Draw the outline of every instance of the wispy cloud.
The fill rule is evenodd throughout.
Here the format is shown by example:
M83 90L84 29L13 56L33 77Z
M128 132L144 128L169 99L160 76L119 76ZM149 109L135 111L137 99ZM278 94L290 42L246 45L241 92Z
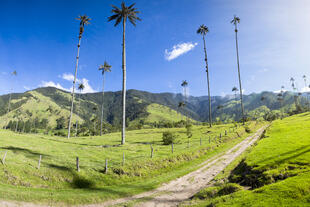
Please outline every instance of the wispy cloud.
M170 61L180 56L181 55L186 53L195 48L195 46L199 43L194 43L189 42L185 43L181 43L173 46L171 50L169 52L167 48L165 51L165 59L169 61Z
M52 81L42 81L40 85L38 86L43 87L54 87L62 90L69 91L69 89L67 89L62 86L58 83L56 83Z
M73 74L69 73L65 73L63 74L60 76L58 76L65 80L72 81L74 80L74 78Z
M27 86L23 86L24 89L27 90L31 90L31 88Z

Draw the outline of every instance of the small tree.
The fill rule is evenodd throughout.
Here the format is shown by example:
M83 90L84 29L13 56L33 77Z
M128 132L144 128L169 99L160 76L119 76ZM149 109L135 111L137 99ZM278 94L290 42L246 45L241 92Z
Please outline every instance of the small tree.
M163 139L163 144L165 145L169 145L173 143L175 143L175 141L177 137L174 133L167 131L168 132L163 132L162 141Z

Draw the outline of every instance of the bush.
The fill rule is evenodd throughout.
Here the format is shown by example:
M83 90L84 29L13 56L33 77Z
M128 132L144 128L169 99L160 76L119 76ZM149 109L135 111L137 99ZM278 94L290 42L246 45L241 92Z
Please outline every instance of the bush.
M163 138L162 136L163 144L165 145L169 145L175 142L177 136L173 133L171 132L163 132Z
M247 133L251 133L251 129L247 126L243 127L245 128L245 132Z

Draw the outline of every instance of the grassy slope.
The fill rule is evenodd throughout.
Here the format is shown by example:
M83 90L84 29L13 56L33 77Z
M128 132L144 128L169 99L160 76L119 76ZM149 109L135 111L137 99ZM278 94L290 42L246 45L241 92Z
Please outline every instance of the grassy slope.
M178 121L185 120L185 117L176 111L166 106L154 103L147 106L147 112L150 113L146 118L145 121L147 122L151 122L168 121L172 121L176 122Z
M38 118L39 120L46 119L49 121L49 126L56 127L56 119L62 116L66 118L69 117L70 109L61 107L49 98L35 91L28 92L31 96L27 101L18 108L9 112L9 113L2 116L0 120L0 128L7 124L7 120L16 120L20 119L25 121L31 118L32 119ZM73 123L77 118L81 124L82 119L75 114L73 114ZM13 104L26 99L25 97L18 99L13 99L12 102ZM29 112L33 115L29 115L25 112ZM62 93L65 95L69 96L68 94ZM60 93L62 92L57 92Z
M69 204L80 203L94 203L117 197L127 196L155 188L159 184L183 175L197 168L197 164L212 156L224 151L249 135L245 133L239 139L233 131L223 138L226 143L218 144L213 139L209 145L209 136L213 137L233 126L231 125L214 126L207 135L208 128L203 126L195 126L193 130L193 136L190 141L190 148L187 148L187 140L184 129L155 129L131 131L127 131L127 144L119 147L120 137L119 133L108 134L102 137L86 137L70 139L32 134L17 134L4 130L0 131L0 138L1 142L0 155L8 150L6 164L0 166L0 199L6 199L49 203L54 202ZM178 142L174 147L174 155L171 154L171 146L162 146L161 141L162 132L167 130L174 131L179 135ZM77 155L80 159L81 172L77 173L75 169L75 160ZM40 154L44 155L40 170L36 169L38 160ZM103 174L105 158L109 163L108 174ZM154 152L154 158L150 159L150 147L149 142L153 142ZM255 125L253 121L249 127L255 129L259 128L262 124ZM125 167L121 164L124 151L126 158ZM202 146L198 145L201 136L203 139ZM244 132L244 128L238 127L239 133Z
M229 195L216 198L197 203L195 206L207 206L211 204L218 206L310 206L310 118L310 113L305 113L290 117L283 120L278 120L273 123L271 128L266 132L266 137L259 141L257 146L255 146L251 152L247 154L245 161L246 164L251 167L253 171L259 172L260 176L258 182L267 184L252 191L248 190L240 191Z

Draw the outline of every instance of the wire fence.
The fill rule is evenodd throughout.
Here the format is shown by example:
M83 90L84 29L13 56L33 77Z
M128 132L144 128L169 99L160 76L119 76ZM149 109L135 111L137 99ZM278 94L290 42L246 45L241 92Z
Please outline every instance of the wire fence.
M43 168L53 168L57 170L65 170L78 172L82 170L93 169L100 170L100 172L107 173L111 171L107 169L120 168L129 165L134 165L140 162L150 162L155 159L165 159L178 156L184 154L194 153L200 150L211 150L229 141L240 137L245 133L245 129L242 127L234 126L226 129L217 134L212 133L189 139L184 139L180 142L173 143L170 145L163 145L156 142L150 142L138 143L133 146L129 146L113 145L109 146L103 145L104 146L96 145L86 146L87 150L98 148L102 148L102 153L98 152L97 153L81 154L78 153L72 154L53 155L35 152L28 150L11 147L2 147L1 154L2 158L1 161L3 165L7 166L11 164L18 165L28 164L26 165L39 170ZM27 159L14 159L14 157L18 151L23 151L24 156ZM148 145L149 150L145 149ZM98 159L99 155L102 159ZM76 144L71 142L70 142L70 144Z

